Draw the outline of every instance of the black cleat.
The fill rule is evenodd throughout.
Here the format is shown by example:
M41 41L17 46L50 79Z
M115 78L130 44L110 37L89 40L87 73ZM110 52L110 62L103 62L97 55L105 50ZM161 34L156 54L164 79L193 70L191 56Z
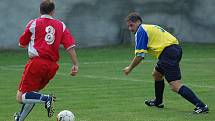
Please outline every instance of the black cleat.
M206 107L196 107L193 112L194 114L207 113L209 112L209 109L207 105L204 106Z
M16 112L17 113L14 113L13 117L14 115L14 121L19 121L20 114Z
M150 106L154 106L160 108L164 108L164 105L161 103L159 104L155 102L157 101L153 100L145 100L145 103L146 105L152 107Z
M48 113L48 117L52 117L54 112L54 104L56 97L55 97L51 95L49 95L49 97L45 103L45 108L46 108Z

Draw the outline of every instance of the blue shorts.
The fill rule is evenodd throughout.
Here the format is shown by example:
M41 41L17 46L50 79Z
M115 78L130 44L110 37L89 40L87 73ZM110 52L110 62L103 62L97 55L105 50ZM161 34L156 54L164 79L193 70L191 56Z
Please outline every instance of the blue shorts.
M179 65L180 61L182 57L182 48L178 45L173 45L166 47L163 51L159 57L159 59L155 68L156 70L157 71L161 73L161 74L165 76L166 80L169 82L177 80L180 80L181 78L181 73Z

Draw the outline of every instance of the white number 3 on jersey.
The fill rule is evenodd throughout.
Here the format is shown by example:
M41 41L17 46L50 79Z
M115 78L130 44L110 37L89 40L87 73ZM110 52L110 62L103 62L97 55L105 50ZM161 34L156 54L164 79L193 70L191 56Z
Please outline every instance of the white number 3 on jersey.
M45 37L45 41L46 41L48 45L49 43L49 45L54 43L55 39L54 33L55 35L55 29L51 26L47 26L45 29L46 33Z

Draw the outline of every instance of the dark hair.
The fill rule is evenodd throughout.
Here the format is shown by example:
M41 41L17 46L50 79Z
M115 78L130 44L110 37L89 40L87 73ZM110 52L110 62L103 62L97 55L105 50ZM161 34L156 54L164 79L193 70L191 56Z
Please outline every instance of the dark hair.
M42 15L45 14L49 14L55 9L55 5L53 1L54 0L42 0L42 2L40 4L40 12Z
M138 14L140 13L134 12L131 13L127 16L125 20L126 20L127 23L129 21L136 22L139 20L142 24L142 19L140 15Z

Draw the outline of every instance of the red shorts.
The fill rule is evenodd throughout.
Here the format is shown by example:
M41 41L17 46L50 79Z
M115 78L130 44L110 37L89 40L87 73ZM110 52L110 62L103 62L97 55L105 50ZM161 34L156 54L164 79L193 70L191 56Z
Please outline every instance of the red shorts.
M55 62L45 59L39 57L35 57L35 58L29 60L25 67L25 69L22 75L22 79L21 79L19 87L19 91L24 92L22 93L33 91L38 91L42 89L48 84L49 80L51 80L54 76L55 75L57 70L58 70L58 64Z

